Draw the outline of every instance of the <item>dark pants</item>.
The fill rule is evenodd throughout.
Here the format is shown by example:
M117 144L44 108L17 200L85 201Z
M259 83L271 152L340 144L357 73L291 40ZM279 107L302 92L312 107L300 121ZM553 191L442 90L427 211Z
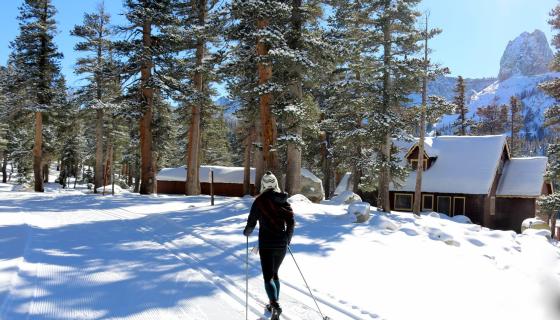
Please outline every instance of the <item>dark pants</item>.
M260 248L259 251L263 276L265 285L265 289L269 298L270 302L276 302L279 300L280 284L278 275L278 271L283 260L286 254L287 248Z

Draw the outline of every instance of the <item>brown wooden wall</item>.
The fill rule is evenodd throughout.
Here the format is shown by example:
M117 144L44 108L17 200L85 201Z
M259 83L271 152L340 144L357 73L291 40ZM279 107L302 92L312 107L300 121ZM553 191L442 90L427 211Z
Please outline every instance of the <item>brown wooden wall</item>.
M244 195L243 190L243 184L223 183L214 183L214 195L229 196L241 197ZM163 194L185 194L185 182L177 181L161 181L157 180L157 192ZM201 193L209 195L210 193L210 183L201 183ZM251 194L254 195L256 194L255 186L251 184Z
M513 230L519 233L521 232L521 225L524 219L535 217L536 209L536 198L496 198L496 214L494 218L494 228L502 230Z
M485 195L471 195L461 194L439 193L422 193L422 195L434 195L433 201L434 203L433 207L433 211L437 211L437 196L446 196L451 197L451 210L453 210L454 197L465 197L465 215L469 217L473 223L482 224L483 220L485 199ZM390 194L391 208L395 211L395 206L394 201L395 197L395 193L399 193L410 194L414 197L414 192L405 192L391 191ZM453 216L453 211L448 215Z

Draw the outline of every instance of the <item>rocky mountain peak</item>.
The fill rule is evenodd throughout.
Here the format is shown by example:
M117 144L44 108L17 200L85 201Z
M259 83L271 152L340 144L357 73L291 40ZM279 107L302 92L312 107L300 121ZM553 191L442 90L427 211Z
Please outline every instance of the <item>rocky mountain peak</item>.
M515 39L509 42L500 62L499 80L505 80L515 75L523 75L528 76L541 74L549 72L549 65L553 57L553 53L551 49L544 33L538 29L531 33L527 32L523 33Z

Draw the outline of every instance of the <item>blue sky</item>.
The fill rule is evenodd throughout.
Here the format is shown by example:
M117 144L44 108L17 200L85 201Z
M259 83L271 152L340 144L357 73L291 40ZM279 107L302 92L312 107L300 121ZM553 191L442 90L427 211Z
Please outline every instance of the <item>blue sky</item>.
M434 51L432 57L435 61L450 68L453 75L461 75L468 78L497 76L499 69L499 60L508 42L523 32L538 29L544 31L550 41L552 33L547 21L549 11L558 4L558 0L424 0L421 5L421 10L430 10L430 26L443 28L443 33L431 42L430 46ZM76 58L73 47L77 39L68 34L75 24L81 24L84 12L92 12L100 0L53 0L58 12L57 18L59 33L56 40L60 50L64 53L63 70L71 87L80 83L72 71ZM18 35L18 24L16 18L21 0L0 0L2 4L0 12L0 63L5 64L10 50L9 43ZM106 7L113 16L114 23L123 23L121 0L105 0Z

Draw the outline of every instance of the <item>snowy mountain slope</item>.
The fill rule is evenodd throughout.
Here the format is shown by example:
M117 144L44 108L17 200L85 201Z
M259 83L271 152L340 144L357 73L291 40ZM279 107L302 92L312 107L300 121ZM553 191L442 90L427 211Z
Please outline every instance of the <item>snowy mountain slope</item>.
M478 108L487 106L491 104L509 104L511 96L515 96L522 101L525 108L524 112L525 120L525 131L530 134L542 138L543 132L544 111L556 102L537 87L541 83L559 77L560 73L548 71L553 55L545 35L540 30L536 30L532 33L525 32L510 42L505 50L500 63L500 72L497 80L487 83L486 87L470 91L467 85L466 93L469 110L469 117L476 119L476 112ZM442 133L447 134L453 133L449 126L458 117L455 115L449 115L444 117L437 126ZM449 95L453 96L452 92L433 90L429 94L441 95L449 99Z
M0 192L0 319L245 319L245 238L240 235L253 199L219 198L215 207L210 206L208 197L141 196L130 194L104 197L72 192L37 194L32 193ZM356 225L346 213L346 206L313 204L295 202L297 224L292 246L295 256L318 300L322 311L334 319L386 319L390 320L429 319L512 319L553 320L559 315L552 313L552 299L557 299L560 292L560 248L540 236L517 235L512 232L495 231L430 216L414 219L407 213L375 213L368 223ZM287 256L280 272L282 281L281 300L286 319L321 319L291 258ZM250 320L260 317L265 299L258 257L250 254L249 287ZM249 238L251 248L256 242L256 235Z
M469 110L468 117L477 119L476 112L478 108L487 106L493 104L502 105L504 104L509 105L512 96L518 97L523 104L525 117L529 111L532 115L529 120L526 116L526 126L530 127L532 135L536 135L539 130L542 126L544 119L544 112L555 103L554 99L538 88L539 84L555 78L560 77L560 73L550 72L544 74L529 76L517 75L502 81L499 80L495 81L482 90L473 94L468 105ZM457 119L457 115L449 115L444 117L438 127L443 127L450 124Z

